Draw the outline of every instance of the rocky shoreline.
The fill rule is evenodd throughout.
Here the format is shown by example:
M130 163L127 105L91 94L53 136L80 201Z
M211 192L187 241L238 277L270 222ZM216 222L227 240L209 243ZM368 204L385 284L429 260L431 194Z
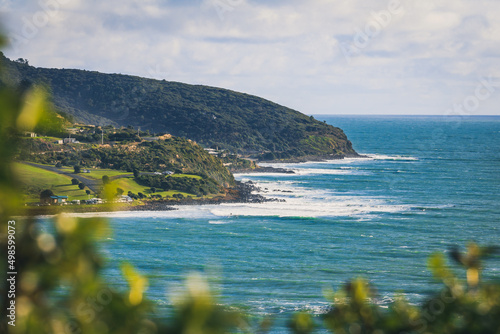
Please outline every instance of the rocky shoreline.
M207 199L185 199L181 201L162 200L160 201L147 201L144 205L136 206L132 206L126 211L160 211L177 210L176 207L186 205L216 205L226 203L255 203L278 202L283 202L286 200L274 198L269 198L253 192L259 192L263 191L251 181L244 182L240 181L236 181L236 187L233 188L225 198Z
M260 194L256 194L256 192L265 193L267 189L262 189L256 186L254 182L250 181L236 181L236 187L229 189L225 197L219 197L212 199L185 199L181 201L170 200L148 201L143 205L129 207L126 211L158 211L177 210L179 206L188 205L216 205L224 203L255 203L278 202L284 202L284 199L272 198L266 197ZM335 155L311 156L291 159L284 161L264 161L267 163L294 163L314 161L319 161L338 160L346 158L365 158L368 156L357 154L350 154L348 155ZM279 167L263 166L253 169L242 169L231 171L235 174L273 173L280 174L296 174L293 170Z
M233 174L246 174L269 173L290 174L294 174L296 173L292 170L279 167L261 166L257 167L259 168L249 169L241 169L232 171Z
M264 160L258 162L260 163L292 163L315 162L322 162L332 160L341 160L347 158L367 158L367 155L362 155L355 153L357 154L337 155L334 154L322 155L306 156L291 158L284 160ZM280 167L276 169L281 169Z

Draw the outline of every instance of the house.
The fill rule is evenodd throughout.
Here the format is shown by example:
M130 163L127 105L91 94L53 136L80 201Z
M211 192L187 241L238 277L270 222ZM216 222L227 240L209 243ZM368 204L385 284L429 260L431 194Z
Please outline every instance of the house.
M33 132L26 132L23 134L27 137L29 137L33 138L37 137L37 134Z
M43 204L53 205L56 204L62 204L67 202L68 198L68 196L51 196L49 197L45 197L40 199L40 202Z
M213 149L209 148L205 148L204 150L211 155L217 155L219 153L218 150Z
M64 138L63 141L64 144L74 143L78 143L77 142L75 138L71 138L71 137L69 138Z
M159 140L159 137L155 137L157 136L153 137L144 137L140 138L143 139L145 141L154 141Z
M133 200L130 196L124 195L123 195L118 198L117 202L122 203L128 203L133 202Z
M164 175L172 175L175 173L172 171L165 171L161 173Z
M55 140L54 144L62 144L65 142L61 139L56 141Z
M102 203L102 199L98 198L94 198L87 200L86 203L89 204L100 204Z

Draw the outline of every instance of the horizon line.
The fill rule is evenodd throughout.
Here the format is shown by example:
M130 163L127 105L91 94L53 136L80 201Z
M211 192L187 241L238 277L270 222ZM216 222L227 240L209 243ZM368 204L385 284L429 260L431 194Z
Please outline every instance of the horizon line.
M309 114L312 116L388 116L411 117L500 117L500 114L496 115L489 114L473 115L460 115L438 114L364 114L360 113L358 114Z

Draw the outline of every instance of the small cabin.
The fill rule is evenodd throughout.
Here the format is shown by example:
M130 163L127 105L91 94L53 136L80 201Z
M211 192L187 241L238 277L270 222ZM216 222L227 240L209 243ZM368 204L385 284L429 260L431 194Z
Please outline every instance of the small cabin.
M43 204L54 205L66 203L68 199L68 196L51 196L49 197L41 198L40 202Z

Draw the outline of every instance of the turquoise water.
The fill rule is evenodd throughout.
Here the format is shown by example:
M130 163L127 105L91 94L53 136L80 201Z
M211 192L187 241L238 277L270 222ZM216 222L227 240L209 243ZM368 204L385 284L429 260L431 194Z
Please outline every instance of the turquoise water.
M379 298L375 301L383 306L391 302L396 292L403 292L412 303L419 303L426 294L439 288L426 268L426 260L433 252L446 252L452 244L463 247L471 240L483 245L500 244L500 117L441 118L437 117L316 117L344 129L357 151L370 157L318 163L288 164L283 166L294 170L296 174L237 175L238 179L254 181L261 187L265 195L285 199L285 203L241 204L181 208L177 211L161 212L113 213L111 219L114 235L104 244L103 250L109 260L105 274L119 289L127 287L118 270L119 261L129 261L150 279L148 296L157 303L160 314L169 314L169 295L188 274L194 271L204 272L209 278L224 304L245 306L249 313L258 317L270 315L278 319L274 332L285 331L283 322L291 313L302 310L321 315L330 305L324 297L325 288L337 289L349 279L361 276L370 280L378 288ZM486 263L485 279L499 278L500 260L497 256Z

